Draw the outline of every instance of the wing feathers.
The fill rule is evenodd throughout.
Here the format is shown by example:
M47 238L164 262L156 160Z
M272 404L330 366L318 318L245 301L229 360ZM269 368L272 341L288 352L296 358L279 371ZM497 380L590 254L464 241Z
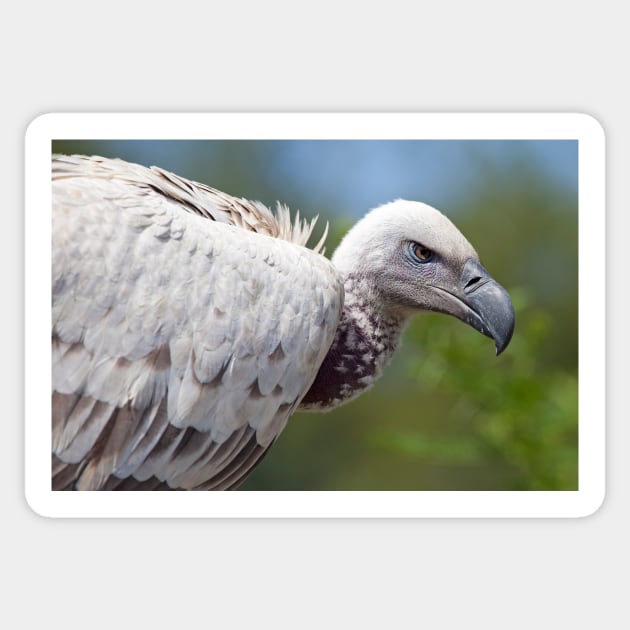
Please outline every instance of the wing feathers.
M81 399L68 419L63 430L56 440L53 436L53 445L57 445L54 453L68 463L80 463L92 449L110 420L115 410L114 406L101 401L93 401L89 396Z
M83 464L67 464L54 455L52 457L52 490L70 490L74 489L75 483L79 475Z
M333 338L344 296L341 278L326 259L300 246L278 239L281 234L306 243L313 225L290 221L288 211L279 208L277 221L262 205L236 199L165 172L102 159L60 158L53 166L53 449L57 463L53 487L100 488L227 488L241 480L272 443L311 384Z
M127 438L133 431L135 419L129 406L118 408L111 414L108 424L101 433L88 457L88 463L78 479L77 490L96 490L102 487L115 469Z
M200 490L221 490L233 487L250 471L267 449L259 444L254 436L250 436L247 441L239 445L237 455L219 473L215 475L208 481L194 488Z
M132 475L142 465L154 448L169 424L166 408L166 400L161 401L137 414L135 433L128 440L114 474L120 477L126 477Z

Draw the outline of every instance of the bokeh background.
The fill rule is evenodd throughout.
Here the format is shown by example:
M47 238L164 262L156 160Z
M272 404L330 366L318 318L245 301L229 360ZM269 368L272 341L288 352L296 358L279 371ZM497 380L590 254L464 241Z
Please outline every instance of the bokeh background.
M241 197L259 200L273 207L277 199L307 217L320 215L320 228L329 220L328 256L349 227L370 208L399 197L424 201L446 212L476 248L485 267L511 293L516 311L516 332L509 348L495 358L493 342L455 319L435 314L421 314L410 326L389 370L374 388L355 401L328 414L296 413L270 453L240 489L257 490L573 490L578 488L578 299L577 244L578 228L578 141L416 141L113 141L57 141L53 142L53 152L103 155L161 167Z

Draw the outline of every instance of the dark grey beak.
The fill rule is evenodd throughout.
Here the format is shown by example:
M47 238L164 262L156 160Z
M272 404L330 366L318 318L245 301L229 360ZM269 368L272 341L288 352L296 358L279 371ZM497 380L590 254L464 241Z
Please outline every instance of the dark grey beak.
M457 288L450 290L434 286L444 297L448 297L448 306L444 305L440 309L462 320L483 334L495 340L497 356L508 346L513 334L515 318L512 302L506 290L493 279L487 271L477 260L469 259L465 265Z
M471 310L466 320L470 325L485 335L494 339L496 346L496 354L499 355L508 345L512 337L515 321L514 309L509 295L505 289L495 281L478 261L472 259L467 261L461 279L461 288L464 295L463 301Z

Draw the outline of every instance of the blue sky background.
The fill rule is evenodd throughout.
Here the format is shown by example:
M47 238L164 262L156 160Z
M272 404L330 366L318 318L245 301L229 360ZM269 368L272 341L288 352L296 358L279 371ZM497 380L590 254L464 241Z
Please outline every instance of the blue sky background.
M148 165L157 165L238 196L256 198L270 205L279 199L293 208L299 207L307 214L342 214L357 218L372 207L399 197L421 200L456 214L465 211L465 200L482 182L487 185L487 176L500 180L514 179L535 172L537 180L544 180L555 188L577 196L578 168L578 142L569 140L512 140L490 141L481 140L395 141L369 140L259 141L143 141L123 140L71 144L88 153L96 152L111 157L118 157ZM61 146L66 151L69 144L64 142Z

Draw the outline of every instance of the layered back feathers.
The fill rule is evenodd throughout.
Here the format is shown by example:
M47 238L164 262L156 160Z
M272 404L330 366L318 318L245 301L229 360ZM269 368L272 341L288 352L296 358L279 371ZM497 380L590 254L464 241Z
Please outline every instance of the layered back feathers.
M261 202L234 197L204 184L192 181L155 166L149 168L121 160L98 157L72 156L54 155L52 163L52 181L70 177L84 177L92 179L113 179L133 184L141 195L143 187L146 191L158 191L180 205L188 211L209 219L304 246L308 243L318 219L317 215L311 220L301 220L299 210L295 212L293 222L288 207L278 202L275 215ZM322 236L312 250L323 254L325 250L324 246L328 231L327 223Z

